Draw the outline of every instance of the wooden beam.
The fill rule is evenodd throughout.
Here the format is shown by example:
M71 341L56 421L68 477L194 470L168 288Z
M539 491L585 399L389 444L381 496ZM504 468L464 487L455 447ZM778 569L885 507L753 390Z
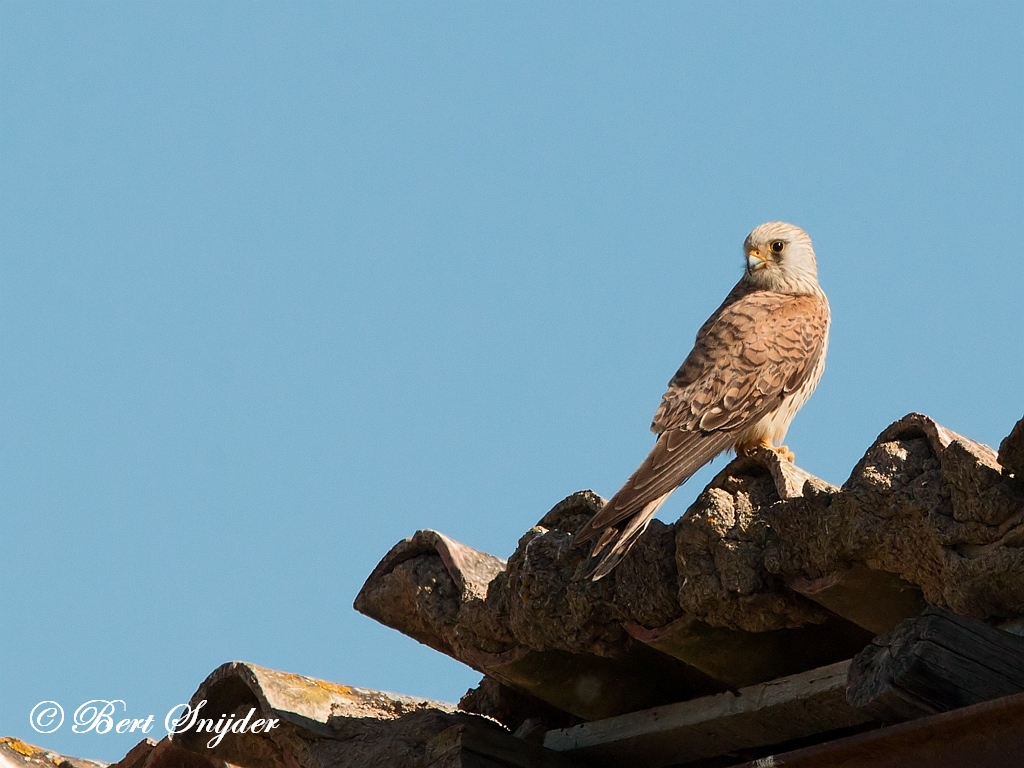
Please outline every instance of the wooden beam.
M904 621L893 631L876 639L852 661L848 683L848 702L879 719L895 722L934 714L1018 693L1024 691L1024 638L994 628L981 622L959 616L945 610L931 607L920 617Z
M681 764L722 755L738 750L781 743L795 739L838 730L870 722L870 716L852 708L846 702L845 687L849 660L743 689L735 693L720 694L548 732L543 743L549 749L642 768Z
M1024 693L1000 699L787 752L766 755L736 768L839 768L989 768L1008 768L1021 765L1021 757L1024 753L1024 730L1019 726L1024 719Z

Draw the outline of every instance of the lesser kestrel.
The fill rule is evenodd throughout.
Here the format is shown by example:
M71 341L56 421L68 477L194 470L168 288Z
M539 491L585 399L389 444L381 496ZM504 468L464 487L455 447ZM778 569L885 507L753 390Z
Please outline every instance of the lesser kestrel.
M827 298L818 283L816 259L809 235L795 225L771 221L755 228L745 239L746 267L744 275L698 332L694 347L670 382L650 427L658 436L654 448L627 482L573 538L576 545L595 540L588 575L596 581L609 573L641 535L660 506L675 489L720 453L731 448L741 455L756 446L770 447L792 462L793 454L781 443L794 416L816 388L825 364L830 314Z

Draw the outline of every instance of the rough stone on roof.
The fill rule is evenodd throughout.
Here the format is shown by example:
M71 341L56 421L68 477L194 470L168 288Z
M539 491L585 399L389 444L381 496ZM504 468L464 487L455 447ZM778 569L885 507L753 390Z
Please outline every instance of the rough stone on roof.
M601 507L601 497L584 490L559 503L522 537L507 564L430 531L398 544L368 579L354 605L360 611L478 669L504 685L587 719L748 684L851 657L873 637L931 604L992 623L1020 617L1024 609L1024 486L1015 475L1024 440L1021 422L1001 446L1005 469L993 450L912 413L883 430L840 489L810 475L766 450L732 462L709 484L682 518L669 526L655 521L611 577L595 583L579 579L583 554L571 548L571 534ZM488 563L488 568L461 569L459 562Z
M1018 421L1009 435L1002 441L999 451L999 462L1007 473L1012 474L1020 481L1024 481L1024 418Z

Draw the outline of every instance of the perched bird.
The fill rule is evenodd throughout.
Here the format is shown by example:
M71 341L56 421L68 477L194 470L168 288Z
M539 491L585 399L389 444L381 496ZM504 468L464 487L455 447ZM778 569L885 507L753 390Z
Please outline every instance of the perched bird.
M756 227L745 239L746 267L741 279L698 332L694 347L670 382L650 427L658 436L654 448L627 482L574 536L574 546L594 540L588 576L596 581L609 573L642 534L652 517L672 492L717 455L731 448L742 456L756 446L765 446L792 462L793 454L781 443L794 416L811 395L821 377L825 363L830 315L828 301L818 282L816 259L810 238L802 229L784 222L769 222Z

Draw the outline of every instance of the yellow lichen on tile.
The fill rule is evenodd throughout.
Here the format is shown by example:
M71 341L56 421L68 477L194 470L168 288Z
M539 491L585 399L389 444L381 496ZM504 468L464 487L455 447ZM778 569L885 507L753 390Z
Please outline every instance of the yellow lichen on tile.
M332 682L313 679L314 683L325 690L345 696L348 696L352 694L352 689L351 687Z
M0 744L5 744L14 751L24 756L31 757L41 750L13 737L0 737Z

